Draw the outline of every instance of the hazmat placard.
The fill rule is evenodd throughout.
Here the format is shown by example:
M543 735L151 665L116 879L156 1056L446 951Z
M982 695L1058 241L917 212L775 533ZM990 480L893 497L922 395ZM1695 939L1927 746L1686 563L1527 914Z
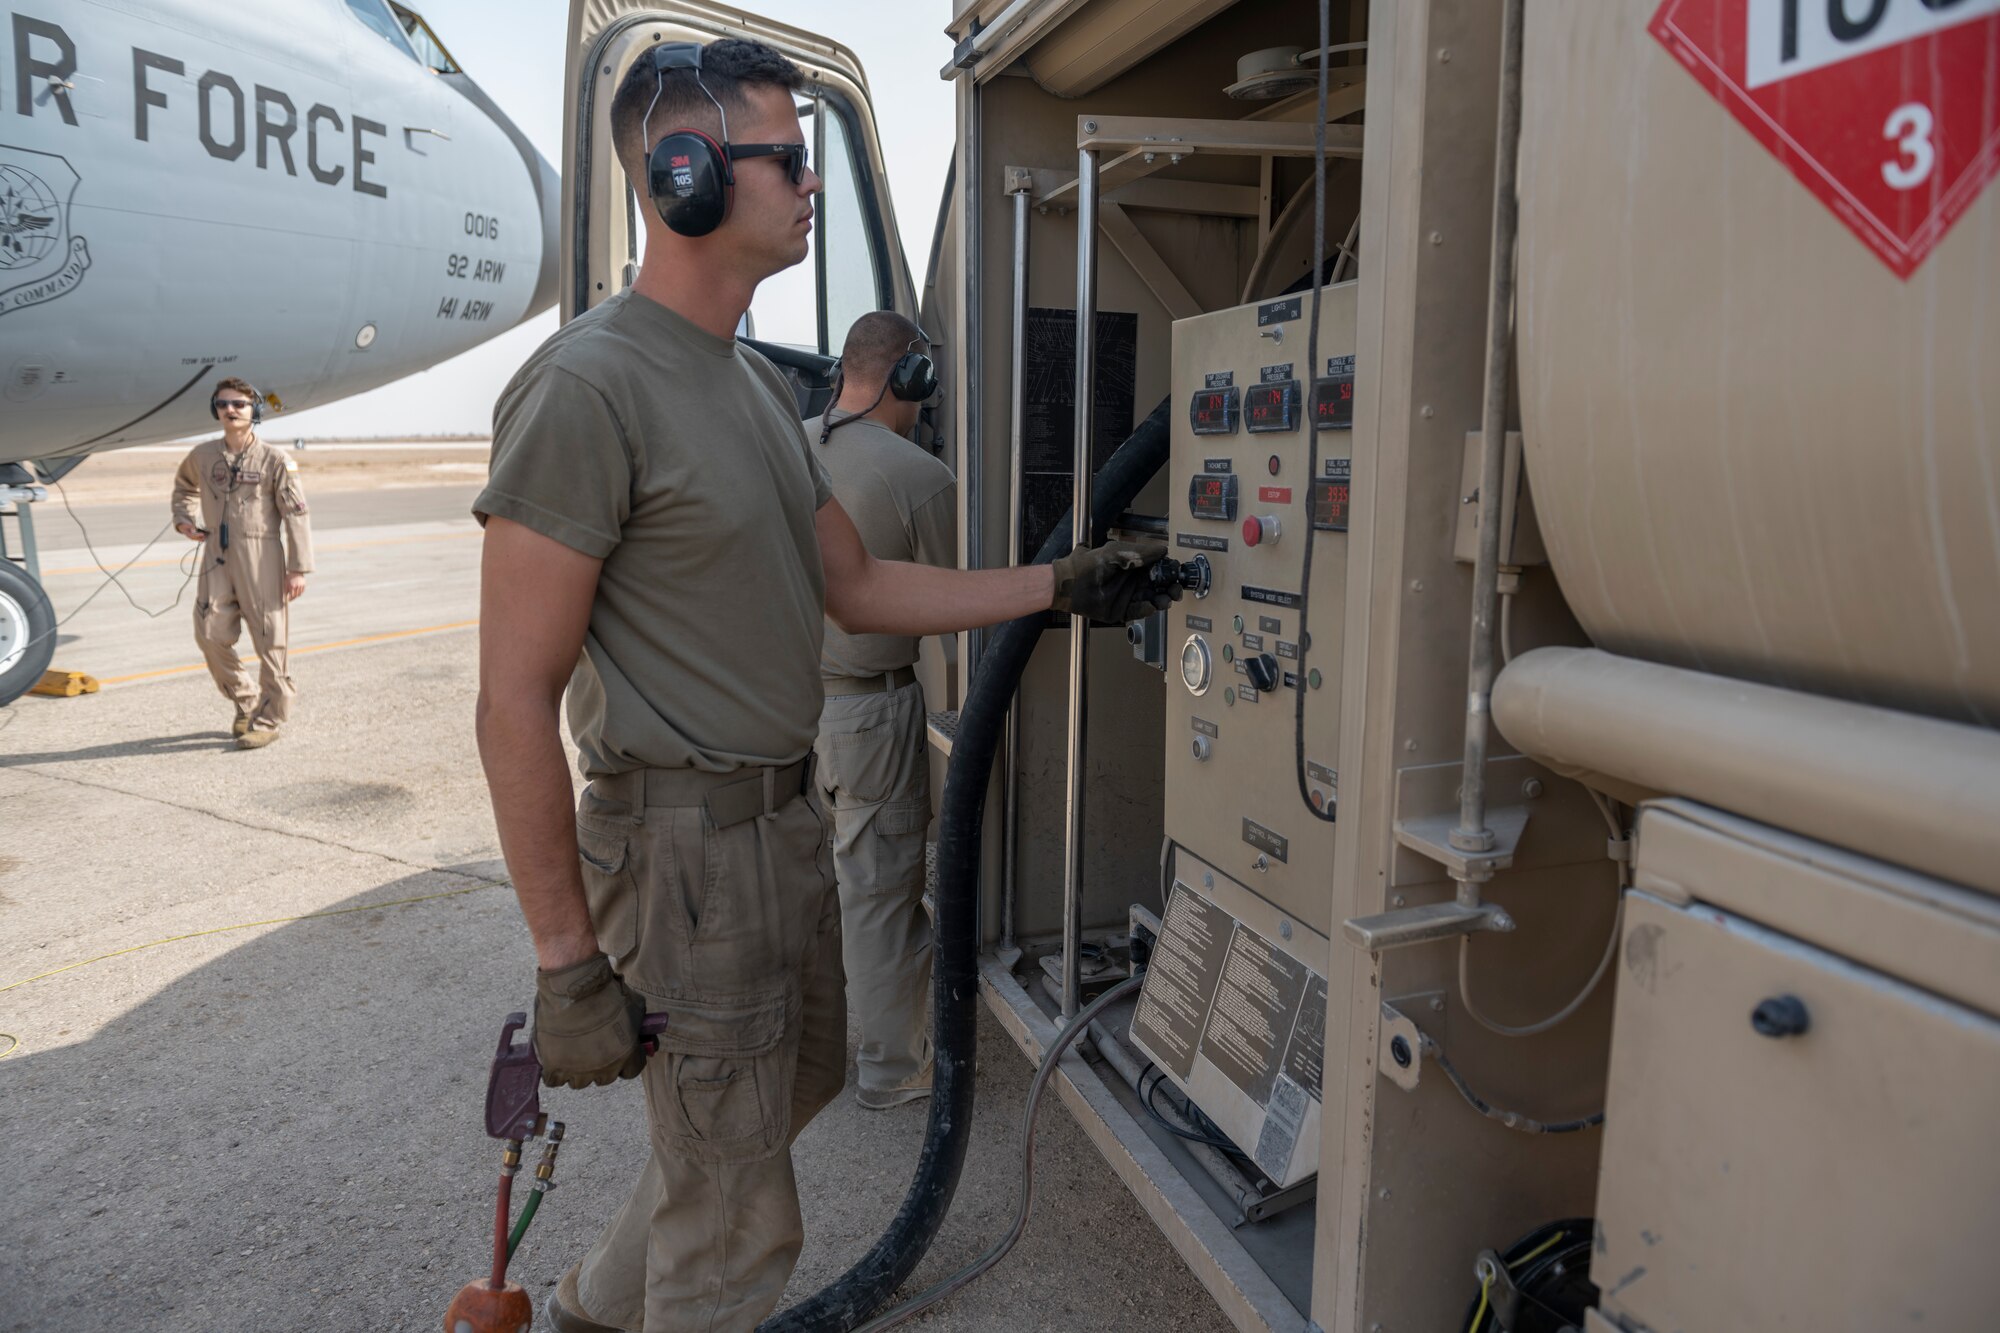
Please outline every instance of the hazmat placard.
M1664 0L1648 29L1730 113L1901 278L1909 278L1991 181L2000 160L2000 0Z

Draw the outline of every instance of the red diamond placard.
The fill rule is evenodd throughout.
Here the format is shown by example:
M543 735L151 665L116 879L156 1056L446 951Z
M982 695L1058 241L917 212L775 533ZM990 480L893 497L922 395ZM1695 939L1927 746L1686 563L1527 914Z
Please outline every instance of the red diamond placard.
M2000 0L1663 0L1648 29L1725 107L1891 268L1905 280L1915 271L2000 168Z

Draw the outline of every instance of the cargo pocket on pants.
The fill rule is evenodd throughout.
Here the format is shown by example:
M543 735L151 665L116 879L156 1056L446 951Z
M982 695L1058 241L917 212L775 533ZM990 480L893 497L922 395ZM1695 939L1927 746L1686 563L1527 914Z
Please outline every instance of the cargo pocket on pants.
M596 820L579 817L576 827L580 867L589 914L601 948L621 972L637 945L637 898L634 875L629 864L632 828L607 828Z
M662 1006L670 1016L660 1040L660 1055L647 1068L655 1124L678 1156L705 1163L738 1164L764 1160L783 1148L789 1136L791 1089L796 1054L785 1038L791 991L784 987L754 995L718 1000L671 999Z

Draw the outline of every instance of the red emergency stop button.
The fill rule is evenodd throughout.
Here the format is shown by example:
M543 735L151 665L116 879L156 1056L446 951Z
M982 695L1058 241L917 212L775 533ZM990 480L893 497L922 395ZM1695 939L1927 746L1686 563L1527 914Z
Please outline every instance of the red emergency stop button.
M1247 546L1253 547L1266 543L1275 543L1280 535L1279 519L1274 515L1255 515L1245 519L1241 529L1243 542Z

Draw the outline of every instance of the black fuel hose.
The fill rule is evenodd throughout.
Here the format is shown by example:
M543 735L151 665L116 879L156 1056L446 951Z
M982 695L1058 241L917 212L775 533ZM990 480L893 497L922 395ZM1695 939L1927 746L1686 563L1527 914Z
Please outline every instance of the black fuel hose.
M1000 625L990 635L958 721L940 809L933 978L935 1071L926 1136L914 1178L898 1213L867 1253L846 1273L814 1295L760 1325L759 1333L847 1333L890 1299L919 1263L948 1211L969 1145L974 1099L979 932L978 884L984 804L1009 705L1049 617L1039 612ZM1106 461L1092 489L1093 531L1106 532L1169 458L1171 398L1162 401ZM1050 564L1071 549L1072 517L1067 510L1031 563Z

